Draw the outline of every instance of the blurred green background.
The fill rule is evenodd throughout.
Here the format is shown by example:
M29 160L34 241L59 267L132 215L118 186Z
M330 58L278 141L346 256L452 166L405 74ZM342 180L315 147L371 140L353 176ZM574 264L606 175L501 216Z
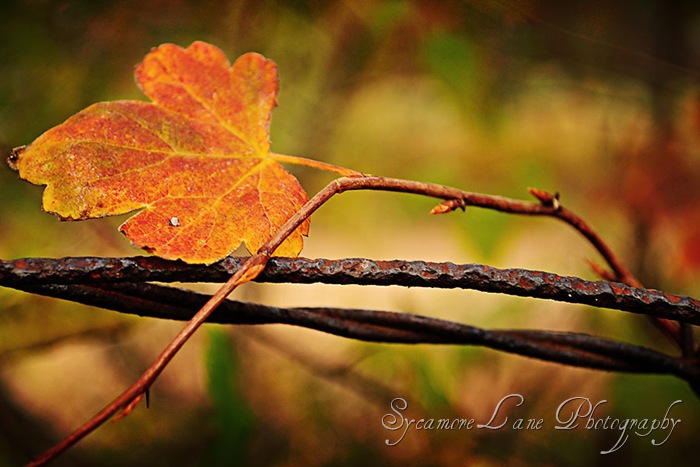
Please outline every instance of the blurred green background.
M374 174L420 180L526 199L528 185L561 193L563 202L597 228L647 286L697 296L700 279L700 6L696 2L627 0L618 2L365 0L359 2L171 0L135 1L5 0L0 6L0 148L4 156L95 101L143 98L133 80L133 68L151 48L168 41L185 47L196 39L214 43L232 59L247 51L261 52L279 65L281 88L272 126L273 151L310 157ZM58 465L354 465L360 462L391 465L602 465L615 463L692 465L700 429L700 402L684 383L670 377L620 375L570 368L474 348L364 344L311 331L278 326L233 329L206 325L151 388L151 409L140 408L117 424L109 423L57 461ZM142 319L0 289L0 466L21 464L79 425L127 386L178 330L181 324ZM601 261L584 240L558 222L472 210L441 216L426 215L435 201L399 194L348 192L315 213L304 256L394 258L486 263L500 267L525 267L595 279L585 260ZM673 351L642 317L585 307L468 292L387 288L250 284L235 293L235 298L284 306L323 305L398 310L451 319L481 327L550 329L588 332ZM4 165L0 169L0 258L140 254L115 229L126 217L65 224L40 210L41 188L26 184ZM609 431L554 431L556 407L567 398L580 396L607 401L600 413L615 418L660 418L673 400L683 400L670 414L683 419L666 444L653 446L650 437L633 436L617 453L601 456L618 438ZM393 397L405 398L414 417L474 418L485 422L501 397L520 392L527 401L509 416L545 419L541 431L411 431L397 447L384 443L395 436L380 425ZM313 170L291 168L311 194L330 179Z

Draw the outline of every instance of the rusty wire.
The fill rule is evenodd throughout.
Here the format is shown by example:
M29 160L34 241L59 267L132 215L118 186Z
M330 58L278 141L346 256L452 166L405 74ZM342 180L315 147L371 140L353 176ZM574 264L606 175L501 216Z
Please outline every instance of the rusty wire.
M215 323L256 325L273 323L301 326L341 336L365 341L389 343L477 345L510 353L573 366L621 372L671 374L684 379L694 387L698 386L700 371L692 359L679 358L637 345L625 343L586 334L532 330L490 330L455 322L407 313L359 309L293 307L281 308L228 300L207 321ZM517 269L499 269L477 264L460 265L419 261L376 261L364 259L322 260L274 258L257 281L278 282L414 286L448 288L464 288L580 303L641 313L695 323L700 315L700 302L696 299L602 281L595 282L536 271ZM0 285L122 312L164 319L188 320L209 297L190 290L153 284L147 281L217 282L228 278L239 266L242 259L233 257L206 267L148 257L100 258L24 259L0 262Z
M349 258L336 260L297 258L271 258L264 272L255 280L260 282L323 283L327 284L425 287L436 288L460 288L581 304L636 313L700 325L700 300L655 290L629 286L621 283L604 281L589 281L576 277L523 269L502 269L480 264L460 264L419 261L378 261L362 258ZM208 266L189 264L152 257L137 256L124 258L72 257L55 259L35 258L0 261L0 285L19 288L24 284L88 284L112 282L224 282L240 267L244 258L230 257Z

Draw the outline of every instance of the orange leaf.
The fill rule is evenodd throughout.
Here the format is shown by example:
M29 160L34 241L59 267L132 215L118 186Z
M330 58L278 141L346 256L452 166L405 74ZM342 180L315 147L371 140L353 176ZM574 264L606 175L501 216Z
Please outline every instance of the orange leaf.
M246 53L231 66L220 49L202 42L196 42L186 49L170 44L163 45L149 53L135 71L137 82L152 102L122 101L94 104L37 138L30 146L14 155L14 163L22 178L34 183L47 185L43 198L43 208L67 220L79 220L142 210L119 228L131 241L161 257L196 263L211 263L226 256L244 241L249 251L254 252L295 212L308 200L297 180L270 155L269 124L278 89L276 64L258 54ZM297 256L309 227L308 219L276 250L279 255Z

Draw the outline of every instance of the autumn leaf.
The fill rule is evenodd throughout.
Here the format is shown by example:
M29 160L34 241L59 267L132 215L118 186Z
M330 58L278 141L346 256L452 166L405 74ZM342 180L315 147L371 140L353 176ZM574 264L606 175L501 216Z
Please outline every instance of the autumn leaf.
M244 242L249 251L254 252L294 213L308 200L297 180L278 163L270 153L269 126L278 91L277 68L274 62L254 53L244 54L231 66L221 50L207 43L195 42L185 50L169 43L151 51L136 69L136 81L152 102L120 101L94 104L40 136L30 146L13 154L13 164L23 179L46 186L43 197L43 209L67 220L79 220L139 211L119 228L133 243L166 259L180 259L193 263L211 263L226 256ZM276 253L287 256L298 256L309 227L308 219L284 241Z

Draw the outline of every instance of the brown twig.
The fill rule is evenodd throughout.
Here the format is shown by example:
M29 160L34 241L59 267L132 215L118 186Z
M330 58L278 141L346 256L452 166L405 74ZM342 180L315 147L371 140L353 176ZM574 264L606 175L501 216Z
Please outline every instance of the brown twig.
M372 176L358 176L337 178L314 196L297 212L252 256L244 264L195 315L134 384L95 416L58 444L34 460L31 465L41 465L49 461L74 444L121 410L129 411L152 384L171 359L198 328L238 285L253 279L263 270L269 258L282 241L316 210L334 195L351 190L377 190L419 194L445 200L456 200L456 205L482 207L504 212L531 215L549 215L564 220L585 236L597 249L617 274L628 280L633 276L629 275L622 263L594 230L572 213L556 203L532 203L500 197L467 192L434 184Z

